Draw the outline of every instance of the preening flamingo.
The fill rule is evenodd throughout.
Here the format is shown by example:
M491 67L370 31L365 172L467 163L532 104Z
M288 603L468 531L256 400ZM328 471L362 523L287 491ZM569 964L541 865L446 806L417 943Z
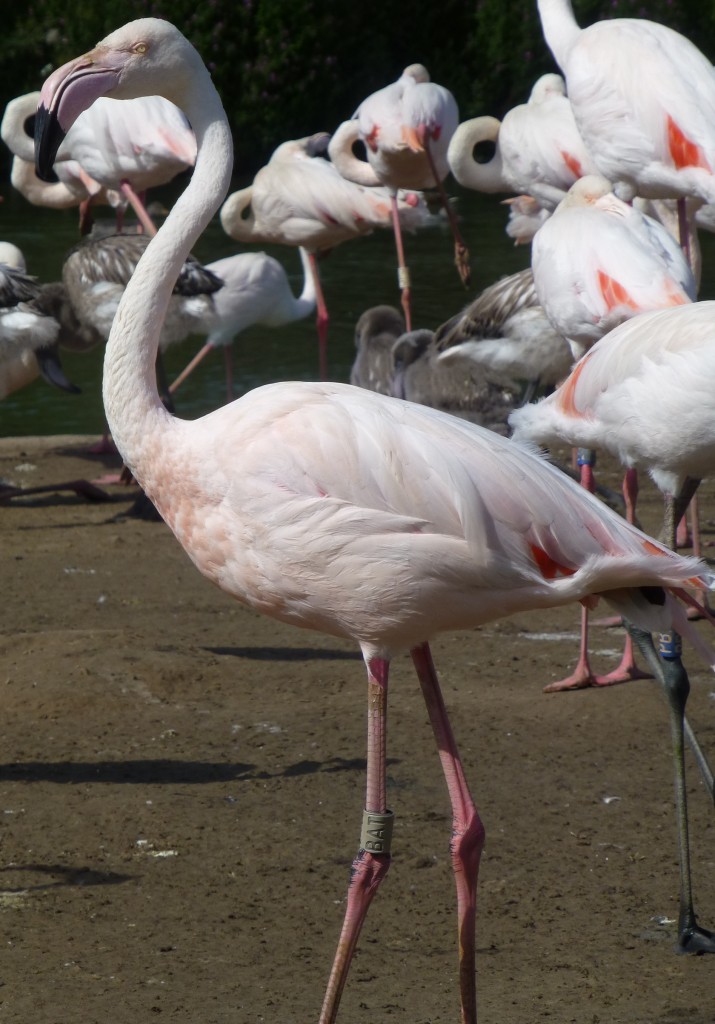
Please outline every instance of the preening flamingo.
M693 301L697 294L697 287L689 265L676 241L661 224L620 200L612 193L610 182L600 176L590 175L575 183L552 215L537 232L532 243L531 261L537 296L552 324L569 342L576 358L613 327L640 312Z
M663 25L644 19L617 18L599 21L581 30L576 21L570 0L537 0L545 40L565 76L568 94L579 131L601 174L614 183L621 198L631 199L636 195L648 198L698 196L707 203L715 201L715 71L711 63L689 39Z
M675 529L702 479L715 468L715 416L711 410L710 389L715 376L715 302L699 302L636 316L605 336L577 363L569 377L554 394L511 415L516 437L544 443L565 443L588 449L602 448L617 456L627 469L624 486L628 518L634 520L637 491L636 468L646 468L667 499L663 538L675 548ZM552 685L553 690L568 687L567 681Z
M596 172L596 166L578 131L562 77L555 74L545 74L534 84L528 102L510 109L502 120L487 116L471 119L459 125L450 142L447 157L454 177L465 187L484 192L512 191L533 197L543 209L552 210L578 178ZM474 157L475 146L484 141L494 142L495 150L491 159L480 163Z
M715 383L715 301L703 301L642 314L627 321L596 343L574 367L572 372L557 391L539 402L514 412L510 418L517 437L543 443L564 443L580 447L605 449L615 455L625 466L646 468L660 490L666 495L668 512L663 538L674 547L674 527L701 479L715 470L715 412L711 397Z
M65 319L58 309L58 318L66 329L62 342L65 347L87 348L92 337L94 343L107 340L122 295L148 245L148 236L124 233L85 237L68 252L63 263L62 282L74 316L89 332L78 338L78 345L72 346L70 318ZM222 284L218 277L188 253L173 289L162 326L159 347L161 351L193 334L205 334L217 325L213 295L220 292Z
M284 622L353 639L360 645L368 672L367 798L360 849L353 864L344 924L320 1019L333 1022L356 944L370 902L389 868L392 816L386 804L386 720L389 661L398 650L411 650L438 745L453 811L451 850L457 884L463 1017L468 1024L476 1022L474 940L476 877L485 831L467 787L427 642L439 630L473 626L513 612L602 595L644 629L667 629L684 616L664 586L682 587L710 576L702 562L673 553L610 512L557 471L517 444L437 412L339 383L280 383L262 387L194 422L182 421L168 413L157 393L153 369L162 323L177 272L230 186L232 139L219 96L198 53L172 24L145 18L118 29L89 52L55 71L44 85L38 120L39 173L50 172L54 147L82 109L107 92L118 98L160 93L181 105L196 133L199 149L193 177L145 253L121 300L107 345L104 372L104 399L109 425L125 461L201 572L238 600Z
M620 323L643 311L688 303L696 298L697 288L688 262L675 239L661 224L614 196L609 182L598 174L579 179L532 241L532 266L537 294L545 312L555 328L568 340L575 358ZM591 669L588 656L588 610L583 608L580 655L574 673L550 686L552 690L622 682L641 674L633 662L630 640L619 668L604 676L596 676ZM583 486L593 490L593 452L581 447L579 457ZM636 486L633 473L626 480L628 490Z
M362 101L352 119L341 124L332 137L329 148L330 159L345 177L367 186L386 185L392 192L392 218L398 257L398 279L407 329L411 330L410 278L405 261L400 222L397 212L396 197L398 189L438 189L455 237L455 262L463 284L469 282L469 255L442 184L449 171L446 155L449 142L458 123L458 109L455 99L447 89L431 81L427 70L422 64L413 64L405 69L397 81L377 91ZM359 138L365 143L367 161L359 160L352 151Z
M54 170L65 186L83 199L85 191L90 199L102 191L110 195L113 205L121 212L130 203L145 231L153 235L155 228L140 196L148 189L171 181L177 174L193 165L197 148L193 132L181 111L162 97L140 97L121 106L111 99L103 98L76 120L61 149ZM12 100L7 106L0 129L4 141L17 157L34 165L33 143L25 128L37 108L40 93L30 93Z
M435 333L435 344L442 362L466 360L482 368L493 380L503 378L508 383L518 380L528 382L522 401L529 401L540 387L553 387L567 375L573 361L571 350L565 340L554 328L539 303L531 267L501 278L486 288L463 310L439 327Z
M388 227L391 222L391 196L385 189L367 188L346 180L324 156L329 140L327 133L318 133L310 137L284 142L275 150L267 164L257 173L251 186L232 193L221 207L220 218L226 234L239 241L266 244L273 243L305 248L308 252L316 290L320 377L327 380L327 341L328 313L321 285L316 256L343 242L368 234L378 227ZM431 222L431 216L422 197L413 192L397 200L399 221L410 231Z
M474 422L505 435L509 414L515 406L519 388L515 381L507 381L501 373L496 380L485 369L466 359L449 363L441 359L433 330L421 329L405 332L404 318L395 307L380 305L366 310L358 320L355 333L356 355L351 371L350 382L378 393L429 406Z
M40 286L37 301L38 308L53 318L59 326L58 344L65 349L83 352L106 342L123 292L148 244L148 235L123 233L105 236L87 235L69 251L63 263L62 280ZM211 331L217 323L214 301L222 286L221 281L190 254L181 269L169 302L161 333L160 352L193 334L201 335ZM106 430L103 437L91 450L94 454L113 450ZM157 361L162 383L162 393L168 396L168 384L165 380L160 356Z
M303 274L303 288L299 297L294 295L286 272L280 262L263 252L236 254L208 264L204 267L221 282L221 287L213 296L213 316L216 324L210 331L205 345L175 379L169 389L172 394L208 354L218 348L224 348L225 358L227 397L229 401L234 398L231 347L237 335L252 325L276 327L285 325L308 316L316 307L315 284L307 251L299 247Z
M41 375L51 384L63 390L75 393L79 390L67 380L61 368L58 352L59 325L56 320L39 306L37 301L41 288L36 279L26 274L24 255L13 243L0 242L0 400L31 383Z

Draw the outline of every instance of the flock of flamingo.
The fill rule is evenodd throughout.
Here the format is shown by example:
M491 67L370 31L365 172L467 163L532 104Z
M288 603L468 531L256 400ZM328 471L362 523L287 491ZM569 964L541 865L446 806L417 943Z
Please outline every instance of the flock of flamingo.
M682 634L714 668L713 657L683 608L715 583L703 560L676 552L674 527L715 460L715 302L699 301L698 217L715 199L715 69L689 41L654 21L617 19L579 29L568 0L537 0L545 38L561 71L537 81L528 102L503 117L460 122L454 98L417 63L370 98L335 133L282 143L249 187L226 198L232 175L232 139L220 97L198 52L173 24L152 18L131 22L49 76L38 96L10 103L1 132L15 154L12 182L33 202L80 206L83 226L97 201L136 209L144 234L87 235L67 257L62 282L43 287L25 274L20 252L0 250L0 398L42 370L69 388L51 355L59 343L82 348L106 340L103 394L109 432L127 467L201 572L238 601L284 622L353 640L361 649L368 678L366 798L360 844L352 866L344 921L319 1020L333 1023L367 910L390 866L391 815L386 792L388 678L391 658L407 649L412 656L441 759L452 812L451 855L457 890L460 998L463 1024L477 1022L475 963L476 886L485 831L466 781L428 644L439 631L477 626L513 612L581 602L584 617L601 597L615 609L670 701L679 834L681 905L677 945L682 952L715 952L715 934L697 924L691 888L683 741L687 735L711 794L713 775L685 716L688 682L679 652ZM317 309L322 375L327 377L327 311L315 260L320 252L381 225L395 232L402 309L373 306L359 319L352 382L278 383L258 388L190 423L172 415L157 388L156 360L160 348L189 333L207 334L206 350L226 346L249 323L282 324ZM435 331L412 330L409 275L401 232L429 220L424 190L440 189L449 172L465 187L511 194L509 234L531 243L531 268L498 282ZM533 442L609 450L626 468L627 519L614 513L593 495L592 459L584 453L580 485L538 453ZM306 273L303 293L294 296L279 262L263 253L243 253L201 268L190 251L218 209L224 229L237 240L298 246ZM666 497L666 531L659 541L635 525L635 472L645 468ZM144 189L193 164L191 179L157 232L141 198ZM578 668L553 688L604 684L636 675L631 649L610 677L595 677L588 667L586 630ZM466 376L474 386L456 411L472 406L473 417L445 413ZM466 280L469 256L453 215L457 269ZM520 406L503 400L505 381L528 385ZM486 138L495 144L493 159L479 164L473 146ZM135 129L131 105L141 105L142 138L121 144ZM25 131L28 117L35 118L34 144ZM366 160L352 150L362 140Z

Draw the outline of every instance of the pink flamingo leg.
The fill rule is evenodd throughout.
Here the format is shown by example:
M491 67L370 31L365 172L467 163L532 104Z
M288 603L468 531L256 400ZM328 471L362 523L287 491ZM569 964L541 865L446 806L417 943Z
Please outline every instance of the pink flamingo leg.
M611 672L604 675L596 675L590 667L588 647L588 610L584 605L581 615L581 637L579 657L576 667L568 677L550 684L543 688L545 692L556 692L593 687L605 687L643 678L651 678L650 674L644 672L636 665L633 644L630 636L626 636L622 658L618 666ZM624 477L623 489L628 521L634 522L638 488L637 471L629 470ZM593 472L594 457L592 452L585 449L578 449L578 462L581 473L581 485L591 493L595 492L595 480Z
M591 669L588 654L588 610L584 605L581 612L580 646L578 662L574 670L569 676L543 687L543 692L559 692L565 690L582 689L595 685L596 677ZM578 448L574 454L574 461L580 470L580 484L592 494L595 490L595 480L593 472L593 467L595 460L595 453L588 449Z
M341 997L362 926L371 903L390 866L389 840L365 838L380 831L380 823L387 814L386 801L386 722L389 661L381 658L366 659L368 678L368 719L366 808L360 848L352 864L345 917L321 1011L320 1024L333 1024L336 1018ZM370 811L376 816L377 825L370 833ZM373 846L376 852L372 852L365 846Z
M412 649L411 654L419 679L438 748L452 809L452 835L450 850L457 891L460 993L463 1024L477 1024L475 957L476 897L479 864L485 837L485 831L466 782L463 768L444 702L428 644L424 643Z
M214 351L214 346L206 343L178 375L169 387L168 390L170 394L174 394L179 387L210 352Z
M588 609L583 607L581 613L580 647L578 660L573 672L569 676L545 686L542 691L547 693L586 688L595 685L596 677L591 669L588 654L588 632L589 628L588 615Z
M133 208L137 217L145 232L152 237L157 234L157 229L148 213L144 204L139 196L134 190L128 181L122 181L120 185L120 190Z
M316 296L316 307L317 311L316 320L319 348L319 376L321 381L328 381L327 344L329 318L316 257L314 253L309 253L309 260Z
M409 269L406 265L396 192L391 195L391 208L398 263L398 283L401 293L401 303L403 308L406 328L408 332L412 330L410 278Z
M613 671L605 675L595 677L590 685L598 686L608 686L639 679L653 678L651 674L640 669L635 661L635 651L632 637L627 632L625 640L623 655L620 663ZM636 524L636 507L639 488L637 469L631 468L626 471L622 487L626 510L627 521Z
M436 169L434 158L429 145L429 140L425 137L423 141L425 151L439 196L452 230L455 246L455 265L462 284L466 287L470 284L471 276L469 251L461 234L456 216Z

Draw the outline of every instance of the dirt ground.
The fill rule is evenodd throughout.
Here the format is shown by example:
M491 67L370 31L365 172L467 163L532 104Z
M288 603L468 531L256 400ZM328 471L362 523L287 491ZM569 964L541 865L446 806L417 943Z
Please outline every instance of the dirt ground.
M363 797L365 687L362 663L350 645L274 623L234 604L199 576L164 525L123 517L135 492L113 486L111 502L97 505L71 493L35 496L0 505L2 748L0 772L0 1022L10 1024L132 1024L154 1020L199 1024L306 1023L317 1019L342 915L350 861L357 846ZM576 607L513 619L436 641L434 652L471 784L488 832L480 879L478 963L481 1024L711 1024L715 1019L715 958L674 955L678 876L667 719L662 699L652 681L562 695L543 695L541 687L573 665L578 612ZM453 887L447 849L450 827L446 791L411 665L406 657L394 663L389 743L391 804L397 816L393 867L371 910L342 1004L340 1024L374 1021L444 1024L459 1020ZM84 457L80 438L1 440L0 477L26 486L99 474L103 463ZM715 813L691 764L689 783L696 901L703 925L715 926ZM715 751L715 683L690 652L692 721L707 751ZM621 644L619 630L594 629L598 667L610 666ZM650 483L643 483L644 523L656 530L661 503ZM707 488L702 501L705 521L715 504ZM605 463L603 479L617 487L615 470Z

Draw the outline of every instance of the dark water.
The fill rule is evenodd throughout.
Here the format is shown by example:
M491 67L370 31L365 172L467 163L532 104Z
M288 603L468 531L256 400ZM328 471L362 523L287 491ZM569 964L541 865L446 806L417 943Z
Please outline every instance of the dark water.
M506 213L497 197L458 192L463 234L471 252L472 284L465 292L452 263L452 238L447 226L438 226L407 237L407 258L412 278L414 326L434 328L460 309L473 295L500 276L528 266L528 247L515 248L505 233ZM321 262L321 273L330 316L329 357L331 379L347 381L354 354L354 323L365 309L381 302L399 306L395 267L394 243L391 232L381 231L338 247ZM63 365L68 377L83 390L80 396L57 391L40 380L0 402L0 437L95 432L102 428L101 381L103 347L85 354L63 353ZM313 317L281 328L253 327L241 334L234 344L236 394L271 381L285 379L318 379L317 343ZM2 190L5 199L0 207L1 238L16 243L25 253L29 271L43 281L59 279L64 253L78 240L76 211L52 211L30 206L7 185ZM177 414L193 419L225 401L223 358L220 352L211 355L177 393ZM209 262L242 250L240 246L225 235L216 217L193 250L200 260ZM178 373L203 342L197 337L171 348L165 355L169 380ZM297 295L302 288L302 275L298 252L285 247L261 247L283 262ZM715 297L715 238L705 236L702 298ZM169 205L175 192L157 196Z

